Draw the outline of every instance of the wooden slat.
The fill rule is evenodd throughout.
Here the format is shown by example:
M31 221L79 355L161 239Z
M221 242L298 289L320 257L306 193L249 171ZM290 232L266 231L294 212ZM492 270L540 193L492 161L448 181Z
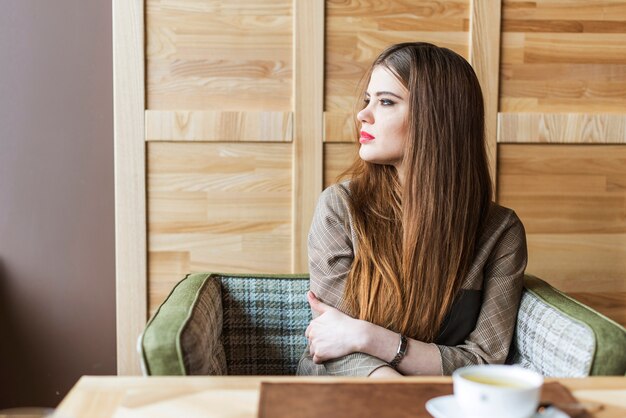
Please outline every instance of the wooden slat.
M483 94L485 105L485 134L490 172L494 187L494 196L497 191L497 120L499 93L500 37L501 5L501 0L471 0L470 37L469 59L479 79Z
M319 194L322 190L323 172L323 111L324 89L324 0L306 1L294 1L294 33L295 39L294 52L295 56L294 95L295 134L293 144L293 249L292 268L295 273L308 271L307 240L308 232Z
M293 114L289 112L246 112L224 111L153 111L147 110L146 115L146 141L211 141L234 142L291 142L293 135Z
M623 21L626 14L626 2L620 1L556 0L542 0L538 1L518 0L504 0L503 19L508 19L532 21L553 20L560 20L584 22L589 20L606 22L619 21Z
M114 73L114 107L116 244L116 313L117 335L117 371L119 375L131 375L140 374L139 360L136 350L136 341L147 320L146 289L147 284L146 237L145 165L144 98L144 0L113 0L113 51Z
M357 131L355 125L355 118L353 114L345 112L324 112L324 142L336 142L340 143L355 142L357 134Z
M539 62L544 63L557 63L580 64L584 63L605 64L626 64L626 33L594 34L548 33L530 33L525 35L524 52L524 62L529 63Z
M498 134L498 143L504 143L626 143L626 114L592 114L570 113L499 113L498 118L499 125Z

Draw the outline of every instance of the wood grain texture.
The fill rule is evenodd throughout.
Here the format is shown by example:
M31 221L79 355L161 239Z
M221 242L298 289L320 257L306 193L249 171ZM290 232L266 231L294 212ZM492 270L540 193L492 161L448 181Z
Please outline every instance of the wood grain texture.
M346 112L324 112L324 142L338 142L343 143L350 142L352 143L356 141L358 134L355 121L356 122L354 114Z
M526 228L529 253L528 273L537 275L566 293L588 293L591 306L603 311L604 307L600 302L602 293L626 291L626 145L561 145L501 144L499 148L499 203L516 211ZM620 308L615 306L607 311L609 317ZM613 300L612 305L619 305L621 299ZM621 322L621 316L613 319ZM620 307L626 311L626 304Z
M498 142L504 143L626 143L626 114L607 114L553 113L499 113L498 118L499 125L498 134Z
M362 0L331 0L326 2L326 49L324 110L331 112L353 112L356 105L360 105L359 90L358 86L367 70L373 61L386 47L398 42L417 41L430 42L453 50L468 58L468 42L469 0L437 2L419 0L413 1L394 0L385 2Z
M502 8L502 47L500 112L574 112L578 113L599 112L622 112L626 104L626 1L610 1L592 2L577 0L543 0L530 2L522 0L504 0Z
M83 376L59 405L56 413L60 416L100 418L117 418L142 416L158 418L175 414L187 417L206 417L209 409L213 416L226 417L253 418L258 417L259 398L262 382L299 383L309 382L334 384L341 383L368 384L373 380L365 378L323 377L213 376L181 377L176 376L143 378L138 377L126 378L99 376ZM626 378L621 376L578 378L546 378L546 382L558 382L565 386L582 403L600 403L601 408L593 414L594 418L623 418L625 409ZM402 378L377 381L393 384L419 383L423 384L452 383L452 377L419 377L403 376Z
M294 52L295 56L294 99L294 114L295 132L293 144L293 236L292 271L298 273L308 271L307 237L319 194L322 190L323 174L323 111L324 89L324 0L295 2L294 34L295 38Z
M150 142L148 146L148 218L150 283L149 288L149 307L152 314L176 283L190 271L285 273L291 272L291 237L292 155L291 144L241 144Z
M347 170L358 155L359 144L355 143L324 143L324 188L325 188L339 181L339 176L346 170Z
M614 320L622 326L626 327L626 292L609 292L583 293L573 292L568 295L589 306L593 306L593 308L602 314Z
M146 291L147 275L146 242L145 160L144 127L144 25L143 14L144 2L140 0L129 1L113 0L114 119L115 201L116 249L116 315L117 337L117 374L122 375L137 375L141 373L136 347L137 338L142 331L147 318Z
M148 110L146 114L146 141L214 141L237 142L291 142L293 135L293 114L289 112L268 112L262 111L254 112L216 111L160 111Z
M148 108L156 110L184 110L291 111L292 87L292 29L293 25L292 0L257 1L253 0L212 1L196 0L146 0L146 83Z
M471 4L469 60L475 71L481 86L484 100L485 122L485 138L490 175L494 186L494 198L497 193L497 122L499 91L500 37L501 7L501 0L472 0Z

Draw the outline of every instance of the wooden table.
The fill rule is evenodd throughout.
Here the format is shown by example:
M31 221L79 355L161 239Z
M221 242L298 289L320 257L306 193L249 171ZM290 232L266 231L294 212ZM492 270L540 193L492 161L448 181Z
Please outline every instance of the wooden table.
M81 378L57 408L54 418L86 417L93 418L105 417L126 418L145 416L155 418L176 416L185 417L225 417L252 418L257 416L260 386L261 382L310 382L322 383L355 382L363 383L375 381L367 378L300 377L242 377L238 376L212 377L99 377L85 376ZM580 379L546 379L547 382L557 380L569 389L580 402L602 403L602 409L592 416L599 418L626 418L626 377L593 377ZM451 377L406 377L401 379L375 380L377 382L405 383L409 382L434 383L451 383Z

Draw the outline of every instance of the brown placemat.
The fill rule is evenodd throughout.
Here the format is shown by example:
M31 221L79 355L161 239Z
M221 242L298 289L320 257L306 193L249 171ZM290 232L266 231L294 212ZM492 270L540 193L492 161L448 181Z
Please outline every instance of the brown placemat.
M302 418L361 418L366 417L429 418L432 416L425 410L425 402L432 398L452 394L453 388L451 383L318 383L296 383L262 382L259 409L259 418L291 418L296 416ZM541 402L560 404L577 402L570 391L558 382L550 382L543 385Z

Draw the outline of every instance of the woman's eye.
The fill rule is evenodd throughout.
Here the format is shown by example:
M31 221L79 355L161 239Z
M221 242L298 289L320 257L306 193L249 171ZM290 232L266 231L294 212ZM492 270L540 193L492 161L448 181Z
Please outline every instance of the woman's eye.
M370 100L369 98L365 98L363 101L366 107L368 104L369 106Z
M381 99L380 101L381 105L386 106L393 106L391 105L396 104L392 101L387 99Z

